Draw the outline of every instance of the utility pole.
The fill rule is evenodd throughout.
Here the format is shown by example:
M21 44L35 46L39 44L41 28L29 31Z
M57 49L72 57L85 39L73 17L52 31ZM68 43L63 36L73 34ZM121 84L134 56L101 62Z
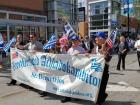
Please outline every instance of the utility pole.
M128 32L127 36L129 37L129 19L130 21L129 16L130 18L129 13L129 0L127 0L127 11L128 9L127 14L127 19L128 17L127 21L128 20L127 24L128 22L128 31L127 34Z

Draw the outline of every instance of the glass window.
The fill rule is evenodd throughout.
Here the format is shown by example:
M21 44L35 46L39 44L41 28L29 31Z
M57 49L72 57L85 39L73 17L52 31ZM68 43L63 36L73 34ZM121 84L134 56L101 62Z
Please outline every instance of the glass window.
M15 28L16 34L23 34L23 30L22 26L16 26Z
M98 20L100 21L93 21L91 22L91 26L102 26L103 24L103 20Z
M108 20L104 20L104 25L108 26Z
M108 19L108 14L104 14L104 19Z
M22 16L21 15L13 14L9 14L9 19L20 20L22 20Z
M45 18L39 17L35 17L35 21L38 22L45 22L47 20Z
M0 25L0 32L2 35L4 41L7 41L7 27L5 25L3 26Z
M6 17L6 13L0 13L0 19L5 19Z
M46 32L46 28L44 27L39 27L39 35L41 36L39 36L41 40L45 40Z
M112 13L115 14L120 14L121 13L121 9L119 8L121 8L121 4L115 1L112 1Z
M92 18L90 19L95 20L99 20L103 19L103 15L95 15L90 17Z
M28 21L35 21L35 18L32 16L23 16L23 20Z
M90 18L90 22L91 20L90 25L91 27L89 28L93 30L96 29L107 29L108 27L108 1L104 1L104 2L95 3L90 5L91 10L92 14Z
M54 6L55 8L54 3L55 2L48 2L47 8L49 9L47 10L55 10Z

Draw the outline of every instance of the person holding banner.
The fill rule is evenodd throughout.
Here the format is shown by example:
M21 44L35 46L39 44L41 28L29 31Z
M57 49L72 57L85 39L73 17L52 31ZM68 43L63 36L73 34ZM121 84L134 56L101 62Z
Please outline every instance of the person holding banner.
M20 50L21 49L32 51L40 51L38 52L42 51L41 52L43 51L43 47L42 42L41 44L38 40L37 42L37 38L36 34L33 34L32 36L32 34L28 37L30 37L30 42L28 43L24 46L19 46Z
M68 48L67 54L74 55L80 54L84 54L85 52L84 48L80 47L80 41L79 36L75 35L73 35L69 40L71 41L72 45L69 49ZM63 97L65 98L60 101L63 103L70 101L71 101L72 98L68 97Z
M2 61L2 55L4 44L3 38L1 32L0 34L0 69L3 68Z
M21 50L20 47L21 46L25 45L24 44L22 41L22 36L20 34L16 36L16 42L14 46L13 47ZM13 79L12 79L10 83L6 83L9 85L7 86L15 85L17 81Z
M92 53L95 54L102 55L100 54L104 55L105 61L104 71L102 77L102 79L98 95L96 102L96 105L100 105L105 102L106 99L108 95L105 91L106 91L106 87L108 82L109 76L109 69L108 71L109 67L109 63L112 57L111 54L111 50L108 45L107 42L106 37L104 32L98 32L96 38L95 37L96 48L95 46Z
M67 53L71 55L84 54L85 52L84 48L80 46L80 41L79 36L75 35L74 36L70 38L70 40L72 44L73 45L69 48Z
M0 69L4 68L3 67L2 62L2 49L0 47Z

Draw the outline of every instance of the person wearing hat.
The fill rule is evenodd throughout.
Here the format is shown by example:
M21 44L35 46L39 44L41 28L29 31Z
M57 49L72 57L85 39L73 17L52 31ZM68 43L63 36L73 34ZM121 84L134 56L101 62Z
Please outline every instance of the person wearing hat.
M111 50L107 44L106 41L106 37L104 32L98 32L95 39L96 47L95 46L92 53L95 54L100 55L104 55L105 61L104 72L103 70L102 80L101 82L99 91L96 103L96 105L100 105L105 102L106 99L108 95L105 91L106 91L106 87L108 82L109 76L109 63L112 57L111 54Z
M68 39L70 40L72 44L70 48L68 49L67 54L74 55L80 54L84 54L85 52L84 47L83 49L80 45L80 41L79 36L75 35L74 35ZM70 101L71 101L72 98L68 97L64 97L61 101L63 103Z
M75 35L70 38L71 44L72 44L70 48L69 48L67 53L71 55L80 54L86 53L85 52L84 48L80 46L80 41L79 36Z

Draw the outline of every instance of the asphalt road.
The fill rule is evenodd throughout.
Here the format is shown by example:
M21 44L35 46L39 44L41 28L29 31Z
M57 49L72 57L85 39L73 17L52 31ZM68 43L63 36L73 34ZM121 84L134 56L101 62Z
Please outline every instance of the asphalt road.
M106 102L102 105L140 105L140 69L138 66L137 58L135 53L131 53L133 54L128 54L126 58L126 70L117 71L116 69L117 61L117 57L118 56L114 55L110 63L110 75L109 82L107 88L107 92L109 95L107 98ZM71 102L63 103L60 102L60 99L62 99L62 97L48 93L47 96L43 97L40 95L38 90L33 89L29 89L28 87L18 85L21 83L19 83L15 86L7 86L7 84L10 80L11 76L10 71L10 66L6 64L5 64L4 68L0 70L0 105L94 105L94 103L90 101L82 100L72 100Z

